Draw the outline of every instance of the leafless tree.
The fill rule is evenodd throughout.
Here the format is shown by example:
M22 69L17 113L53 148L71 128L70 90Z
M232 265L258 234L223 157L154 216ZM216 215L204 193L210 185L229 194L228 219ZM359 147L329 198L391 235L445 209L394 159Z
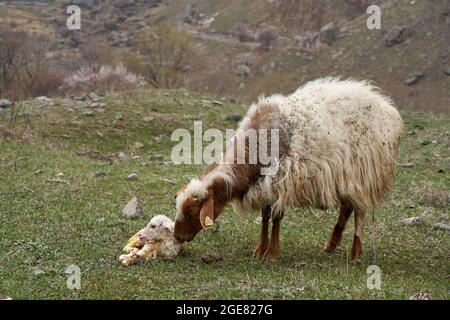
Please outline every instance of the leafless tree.
M260 44L260 48L267 51L271 49L276 43L278 39L278 34L277 30L273 27L269 27L259 33L257 40Z

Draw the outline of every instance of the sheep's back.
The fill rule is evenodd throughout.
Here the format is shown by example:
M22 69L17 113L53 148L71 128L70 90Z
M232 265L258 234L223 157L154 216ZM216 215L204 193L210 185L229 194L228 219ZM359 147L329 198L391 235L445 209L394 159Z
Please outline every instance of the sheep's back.
M391 190L394 180L395 159L403 126L401 118L390 99L382 95L373 87L365 82L343 81L328 78L311 82L300 88L293 94L280 101L278 126L280 122L289 136L288 151L281 156L280 168L275 176L262 177L255 185L251 187L242 201L236 205L236 209L242 211L252 211L270 203L280 210L293 206L336 207L343 201L350 201L356 209L364 212L374 207L382 201L387 191Z

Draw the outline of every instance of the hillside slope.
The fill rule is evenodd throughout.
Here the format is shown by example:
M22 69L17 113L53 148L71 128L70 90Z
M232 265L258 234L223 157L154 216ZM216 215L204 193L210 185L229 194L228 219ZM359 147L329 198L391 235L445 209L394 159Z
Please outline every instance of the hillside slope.
M289 93L308 80L330 75L373 80L384 92L393 97L400 109L450 113L450 46L450 0L422 1L392 0L378 1L382 9L382 30L370 30L366 28L366 1L341 0L337 1L285 0L256 1L240 0L223 1L215 0L177 0L77 1L83 9L82 31L68 32L64 26L66 16L64 12L65 0L49 1L48 6L21 5L14 1L0 9L5 17L0 24L9 25L15 21L14 28L27 30L39 35L47 36L49 43L48 59L62 69L73 70L88 62L81 59L80 48L83 44L105 42L119 50L136 50L135 34L162 21L167 21L192 35L195 40L195 51L189 71L185 76L184 86L189 90L233 98L249 104L262 94ZM275 26L280 36L277 45L269 52L258 50L258 44L250 42L241 43L232 34L233 27L238 23L244 23L254 35L268 26ZM320 42L311 48L301 48L297 42L299 37L305 37L317 33L329 21L339 28L338 39L329 45ZM404 84L411 73L419 73L424 76L414 85ZM407 34L395 39L395 33L398 28L405 28ZM385 40L386 36L400 43L387 46ZM199 19L186 24L186 19L193 16Z

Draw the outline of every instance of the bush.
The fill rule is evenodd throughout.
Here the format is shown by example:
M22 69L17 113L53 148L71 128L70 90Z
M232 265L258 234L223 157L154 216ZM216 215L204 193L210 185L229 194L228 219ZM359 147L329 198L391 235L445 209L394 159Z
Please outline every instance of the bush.
M99 66L104 65L113 64L116 56L114 50L107 44L96 39L89 39L86 43L82 45L80 49L81 53L82 59L91 65L97 65Z
M43 69L33 78L29 82L27 95L32 97L43 96L51 96L58 92L59 87L63 86L63 77L60 75L47 69Z
M237 37L240 42L254 42L255 40L255 38L251 31L245 24L241 23L237 23L233 28L232 30L232 34L236 37Z
M273 27L270 27L260 32L257 38L258 43L260 43L260 48L267 51L271 49L277 42L278 38L278 34L277 30Z
M8 97L14 99L19 99L39 95L49 95L55 92L57 88L61 83L61 79L56 73L52 72L45 60L46 42L41 39L31 39L25 32L17 32L0 29L0 97Z
M63 86L59 89L66 94L81 94L95 91L103 94L114 91L123 91L142 86L145 84L144 79L140 76L130 72L121 64L115 67L111 66L103 66L97 71L92 67L88 67L82 68L76 72L64 79Z
M182 74L188 71L191 60L192 42L191 38L183 31L176 30L167 23L163 22L155 27L149 32L142 32L139 36L139 44L140 52L143 57L144 67L142 74L150 84L156 88L172 88L181 86L183 82Z

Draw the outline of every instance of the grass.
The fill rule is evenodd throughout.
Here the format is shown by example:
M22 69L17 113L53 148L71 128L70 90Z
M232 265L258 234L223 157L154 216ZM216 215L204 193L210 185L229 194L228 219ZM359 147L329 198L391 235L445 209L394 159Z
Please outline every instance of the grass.
M448 299L450 281L449 234L430 228L436 222L449 223L449 141L450 123L448 117L423 114L403 114L408 128L402 142L399 164L413 162L414 168L399 167L397 187L385 204L377 210L375 223L368 217L365 232L365 251L361 265L350 265L348 261L353 225L348 226L342 246L335 255L327 255L321 250L336 220L336 212L315 210L293 210L288 212L282 227L282 249L279 261L269 264L252 258L251 253L258 240L259 222L256 216L238 216L229 209L221 216L219 228L200 233L175 263L157 262L123 268L117 260L127 239L153 216L162 213L174 217L173 196L180 187L201 170L199 166L180 166L149 161L152 154L162 154L168 159L171 148L170 133L177 127L192 128L193 119L203 119L208 127L236 127L235 123L224 121L226 114L246 112L243 106L229 104L214 106L203 97L182 91L136 91L104 98L106 106L86 116L90 103L63 99L55 99L52 106L33 101L28 102L0 116L0 128L3 138L0 143L0 294L19 299L265 299L406 299L419 292L430 293L433 299ZM367 290L367 267L373 263L372 239L376 246L378 264L382 271L382 290ZM145 218L137 220L128 220L122 217L121 209L135 194L144 202ZM72 264L79 266L82 273L81 290L69 290L66 286L68 275L63 272ZM413 216L423 216L426 224L414 226L398 226L393 222ZM225 257L222 263L204 264L200 257L207 252L215 252ZM127 174L139 171L139 181L126 181ZM126 158L110 156L118 152L126 152ZM107 176L95 177L95 171L103 171ZM437 142L425 145L420 142L426 139ZM138 141L145 145L141 149L133 145ZM162 178L175 181L175 185L164 182ZM140 160L131 160L133 155L140 155ZM145 122L145 117L153 117L153 121ZM59 172L65 173L63 177L55 178Z

